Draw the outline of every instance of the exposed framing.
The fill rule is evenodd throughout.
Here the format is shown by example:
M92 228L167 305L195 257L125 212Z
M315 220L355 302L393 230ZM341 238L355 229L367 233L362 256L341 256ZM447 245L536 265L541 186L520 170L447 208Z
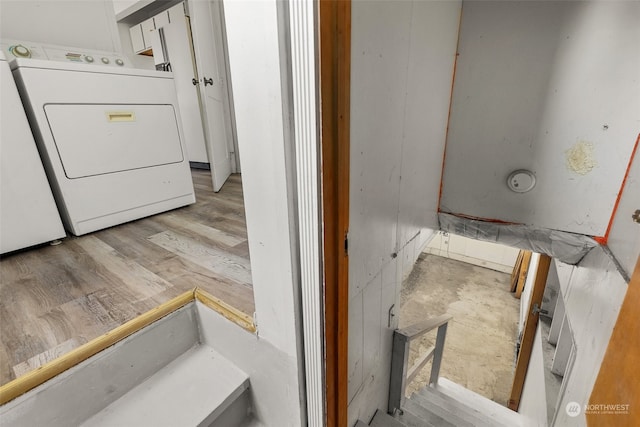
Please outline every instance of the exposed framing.
M511 394L508 404L509 409L517 411L519 406L526 376L529 364L540 313L539 309L541 305L551 261L551 257L540 253L540 257L535 275L535 279L529 305L527 310L519 353L517 360ZM538 310L534 309L537 305ZM523 266L525 265L523 260Z
M351 32L351 0L324 0L319 2L320 88L321 122L322 188L322 212L324 228L323 243L324 256L325 340L326 412L326 426L331 427L347 426L348 388L348 238L349 214L350 90Z
M514 296L520 300L525 285L532 256L532 251L520 251L524 253L523 254L518 273L518 278L516 282L515 292Z

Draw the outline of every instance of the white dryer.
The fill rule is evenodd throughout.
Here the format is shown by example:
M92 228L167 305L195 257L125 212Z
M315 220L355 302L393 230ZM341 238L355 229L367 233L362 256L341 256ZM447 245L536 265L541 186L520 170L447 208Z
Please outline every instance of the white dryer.
M66 236L53 196L16 87L4 54L0 51L0 87L1 91L0 122L0 253L5 253L62 238Z
M21 94L65 225L70 232L79 235L190 204L196 201L180 123L172 73L128 68L126 58L114 53L86 51L61 47L14 43L6 48L16 56L10 63L16 83Z

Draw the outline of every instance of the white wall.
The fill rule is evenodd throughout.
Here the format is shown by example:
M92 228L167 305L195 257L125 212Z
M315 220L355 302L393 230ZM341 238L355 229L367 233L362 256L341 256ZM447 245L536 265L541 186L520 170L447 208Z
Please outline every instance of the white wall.
M584 413L574 418L567 415L565 408L569 402L576 402L584 407L587 403L600 368L610 337L614 325L628 285L617 271L613 261L600 247L596 247L575 267L555 261L562 294L564 298L567 318L572 331L576 350L572 370L565 375L563 384L564 392L559 403L555 425L565 427L586 425ZM521 404L525 408L535 406L538 398L534 393L524 393ZM535 383L540 381L538 369L527 371L525 387L528 382Z
M146 4L150 2L147 0L114 0L112 1L115 14L116 15L117 15L130 7L135 5L138 4Z
M0 5L0 38L31 41L35 42L109 51L120 51L120 39L112 3L110 0L96 0L92 1L72 0L49 1L25 0L1 0Z
M460 2L416 2L355 1L352 5L351 124L350 222L349 239L350 288L349 323L349 426L359 418L367 422L378 408L386 410L387 403L392 331L397 325L397 315L389 327L388 309L397 302L402 279L410 270L419 254L438 226L436 215L441 167L459 20Z
M530 425L535 426L547 426L547 416L546 389L544 371L544 367L543 352L541 328L538 324L535 334L531 355L521 397L521 401L518 412L529 419Z
M632 215L636 209L640 209L640 153L636 152L633 162L631 166L625 187L622 193L618 207L608 239L608 246L626 274L627 278L631 276L637 260L640 255L640 224L636 223L632 220Z
M459 54L447 148L441 209L446 212L530 224L541 227L598 236L605 234L638 131L640 116L640 48L640 3L636 2L488 1L471 1L464 4L460 35ZM522 194L511 192L506 185L506 179L511 170L526 168L536 173L537 185L531 192ZM574 162L568 162L568 149L580 148L573 157Z
M540 260L541 255L538 253L533 253L531 258L525 283L520 299L520 309L519 326L518 330L519 332L523 331L528 313L536 278L536 274Z
M425 250L428 253L456 260L506 273L511 274L520 249L512 247L485 241L476 240L462 236L438 231Z
M292 269L292 249L289 244L292 224L291 202L287 192L284 131L276 0L251 1L230 0L225 3L225 18L227 30L229 57L233 86L239 148L243 164L243 187L257 318L260 336L288 355L296 357L297 347L295 320L294 287Z
M258 332L261 340L267 341L285 357L289 377L280 379L280 374L268 373L274 383L281 379L288 384L288 398L294 405L287 404L287 424L272 425L297 425L302 423L300 398L301 382L300 337L296 328L299 311L297 295L298 284L294 279L292 234L293 227L293 198L288 194L286 158L289 154L285 142L278 20L276 0L249 1L243 0L227 0L225 4L225 18L227 33L229 60L233 86L238 143L243 166L243 187Z
M247 332L209 308L197 303L196 308L201 326L200 332L203 343L212 347L242 370L249 375L254 415L265 427L275 426L282 427L290 426L294 427L305 425L300 416L300 409L304 404L301 396L298 392L298 363L295 357L290 356L279 350L266 340L258 338Z

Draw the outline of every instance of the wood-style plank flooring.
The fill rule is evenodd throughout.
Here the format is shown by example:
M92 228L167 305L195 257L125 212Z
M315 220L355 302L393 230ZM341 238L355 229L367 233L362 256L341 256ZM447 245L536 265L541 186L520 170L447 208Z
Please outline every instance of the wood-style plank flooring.
M249 315L254 313L253 296L241 179L240 175L232 175L219 193L213 193L210 172L201 170L192 170L197 200L196 204L79 237L68 236L60 245L39 247L3 257L0 262L0 385L5 383L99 336L186 291L198 287Z

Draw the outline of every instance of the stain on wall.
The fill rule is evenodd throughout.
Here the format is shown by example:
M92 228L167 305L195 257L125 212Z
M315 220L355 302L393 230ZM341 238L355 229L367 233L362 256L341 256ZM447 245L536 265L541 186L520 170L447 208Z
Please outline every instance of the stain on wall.
M585 175L592 171L597 165L597 162L594 156L594 147L593 143L586 141L579 141L569 149L565 151L567 169L580 175Z

